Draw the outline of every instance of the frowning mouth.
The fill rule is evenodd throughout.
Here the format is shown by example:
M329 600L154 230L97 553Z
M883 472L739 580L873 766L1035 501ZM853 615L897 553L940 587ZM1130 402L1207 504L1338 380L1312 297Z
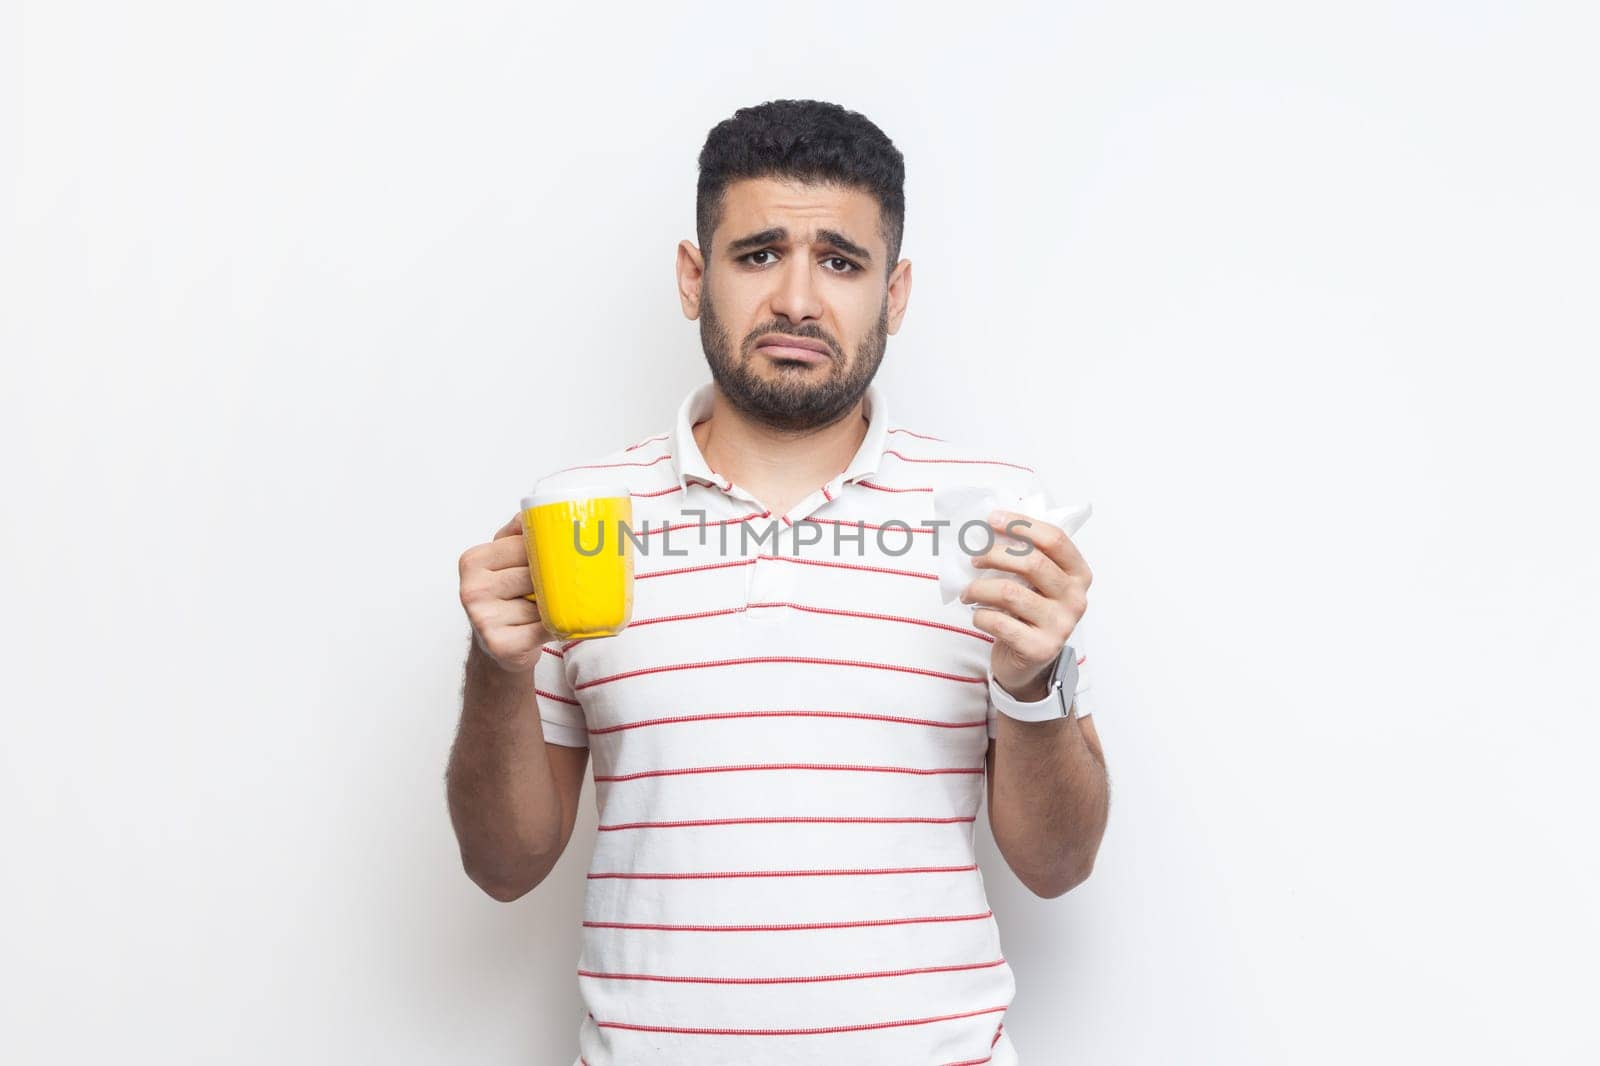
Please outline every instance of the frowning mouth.
M824 362L831 359L831 351L823 342L809 338L778 334L766 334L758 340L755 350L771 358L812 364Z

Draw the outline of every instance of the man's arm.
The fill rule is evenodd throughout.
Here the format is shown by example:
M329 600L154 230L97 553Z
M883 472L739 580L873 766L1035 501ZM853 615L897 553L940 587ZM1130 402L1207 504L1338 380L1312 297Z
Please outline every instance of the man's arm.
M1028 723L1001 713L986 756L990 824L998 847L1017 876L1035 894L1048 899L1061 895L1089 877L1105 828L1109 799L1103 755L1091 718L1078 719L1075 702L1066 718ZM998 542L972 560L975 567L1000 569L1024 577L1025 583L981 576L969 584L961 600L974 603L973 625L995 637L990 666L991 681L1020 702L1038 702L1047 694L1049 672L1085 612L1093 573L1068 536L1057 526L1003 509L990 515L990 524L1023 544L1021 552Z
M474 643L467 657L461 718L446 775L448 805L465 872L489 895L500 901L514 901L541 883L562 855L572 835L589 749L546 743L536 708L531 671L512 673L502 669Z
M474 631L466 663L460 723L446 773L447 800L465 871L487 893L501 901L514 900L537 886L555 865L570 838L588 755L587 748L567 748L544 741L532 675L548 635L535 604L525 597L533 592L518 514L497 532L492 542L469 548L460 559L460 597Z
M1107 824L1110 789L1102 749L1091 717L1077 718L1075 706L1071 717L1045 722L1023 722L1000 713L996 738L990 739L986 758L989 820L996 844L1014 873L1031 891L1043 898L1057 898L1089 877ZM1038 693L1027 693L1018 699L1038 698Z

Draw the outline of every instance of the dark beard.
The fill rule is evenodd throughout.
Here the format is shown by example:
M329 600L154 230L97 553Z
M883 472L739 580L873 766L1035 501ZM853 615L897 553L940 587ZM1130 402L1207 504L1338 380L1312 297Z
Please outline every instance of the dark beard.
M738 358L730 355L731 341L726 328L716 314L708 292L702 290L700 322L702 345L715 383L737 411L761 424L784 431L810 430L832 424L844 416L859 401L874 378L884 354L887 340L887 292L877 321L860 344L853 359L846 362L834 342L813 327L783 328L777 324L756 330L741 344ZM828 376L822 381L805 381L801 375L812 372L783 373L771 380L759 376L751 367L754 340L768 332L811 338L828 345L832 354Z

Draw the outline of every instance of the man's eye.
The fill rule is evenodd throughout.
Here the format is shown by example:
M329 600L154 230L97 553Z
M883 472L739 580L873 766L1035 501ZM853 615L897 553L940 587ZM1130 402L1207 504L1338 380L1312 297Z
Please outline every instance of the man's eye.
M831 272L844 274L860 271L860 267L851 261L840 256L831 256L822 261L829 264ZM743 261L755 266L767 265L766 263L756 261L755 256L771 256L775 253L767 249L762 249L747 254L742 257ZM842 264L842 266L830 266L833 264Z

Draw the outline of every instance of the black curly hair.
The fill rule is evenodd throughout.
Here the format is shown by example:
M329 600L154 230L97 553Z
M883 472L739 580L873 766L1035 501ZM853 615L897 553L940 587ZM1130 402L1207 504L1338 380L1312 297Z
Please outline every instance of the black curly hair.
M735 181L766 176L860 188L874 196L879 203L880 231L888 250L885 276L898 262L904 227L904 161L901 153L881 129L863 115L824 101L782 99L742 108L712 128L700 153L696 208L697 237L702 251L709 251L711 235L720 219L724 189Z

